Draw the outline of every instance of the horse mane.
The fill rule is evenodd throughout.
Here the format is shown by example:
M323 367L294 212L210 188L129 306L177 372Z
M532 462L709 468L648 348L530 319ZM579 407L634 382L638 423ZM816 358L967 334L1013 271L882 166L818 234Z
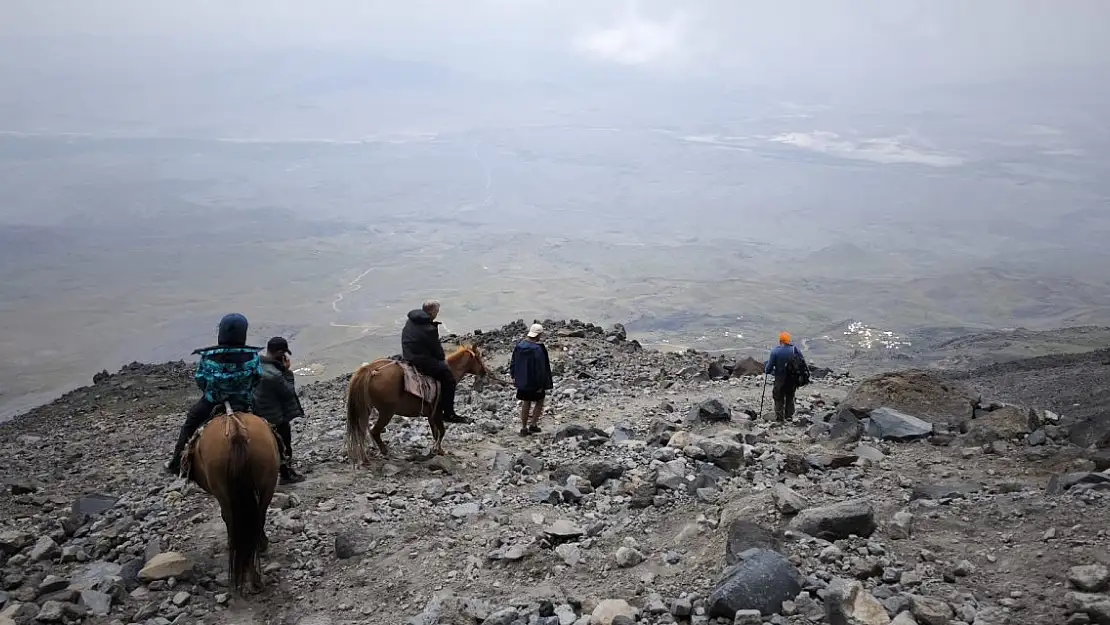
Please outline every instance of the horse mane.
M454 354L458 354L464 352L469 352L477 356L480 356L479 348L475 345L470 343L466 343L458 346L454 353Z

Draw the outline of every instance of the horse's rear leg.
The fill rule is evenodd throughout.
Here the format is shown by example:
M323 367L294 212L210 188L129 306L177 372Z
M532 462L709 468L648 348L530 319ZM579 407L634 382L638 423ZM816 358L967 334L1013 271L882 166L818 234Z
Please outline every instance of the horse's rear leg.
M371 431L371 436L378 447L380 452L383 457L388 457L389 453L389 448L382 438L382 434L385 428L390 422L394 415L393 410L384 410L377 408L378 417Z
M432 453L436 455L446 455L442 447L442 443L445 437L446 431L446 427L441 417L437 415L429 417L429 425L433 438L433 442Z

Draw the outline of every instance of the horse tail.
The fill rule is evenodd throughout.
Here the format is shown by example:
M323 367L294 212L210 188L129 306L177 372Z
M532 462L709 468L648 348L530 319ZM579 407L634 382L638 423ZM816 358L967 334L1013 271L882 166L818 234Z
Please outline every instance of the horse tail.
M355 464L363 464L369 461L366 449L370 415L374 409L373 403L370 395L370 383L375 372L365 363L355 371L348 386L347 399L347 450L350 461Z
M249 441L242 425L234 418L230 418L232 425L226 480L230 512L228 521L229 553L228 559L229 577L232 588L240 592L248 574L257 563L259 543L263 534L266 511L261 510L250 454Z

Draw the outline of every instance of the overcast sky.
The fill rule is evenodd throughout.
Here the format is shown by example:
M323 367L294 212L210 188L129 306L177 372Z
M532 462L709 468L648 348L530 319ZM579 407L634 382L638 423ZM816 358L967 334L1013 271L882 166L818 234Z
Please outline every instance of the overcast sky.
M315 73L344 81L361 71L367 81L377 80L373 63L383 59L420 62L451 71L456 80L482 79L507 84L543 83L576 86L594 81L631 81L655 87L686 79L723 87L771 86L799 90L819 88L845 93L928 89L932 86L1014 84L1033 90L1051 80L1077 85L1101 83L1110 72L1110 3L1103 0L789 0L785 1L705 0L682 2L651 0L395 0L189 0L5 0L0 3L0 78L9 88L0 90L0 110L15 120L21 111L39 113L42 107L66 107L64 115L80 117L82 101L93 107L103 91L133 101L162 97L171 86L208 91L219 101L220 79L247 90L253 82L303 81ZM338 66L349 72L335 77Z

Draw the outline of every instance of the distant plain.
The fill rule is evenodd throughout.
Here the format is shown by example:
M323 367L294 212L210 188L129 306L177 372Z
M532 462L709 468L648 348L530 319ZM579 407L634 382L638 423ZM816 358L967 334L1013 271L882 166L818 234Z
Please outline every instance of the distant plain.
M843 333L851 320L901 336L1006 328L1110 325L1109 172L1106 159L1075 157L1110 153L1110 135L1104 127L1073 128L1057 120L995 118L968 134L949 118L895 113L847 118L836 109L767 104L723 124L649 124L642 120L532 124L509 122L455 130L418 130L367 138L244 138L10 132L0 137L0 419L9 417L126 362L188 358L191 349L213 342L218 316L235 309L250 317L252 343L277 333L290 337L296 362L318 376L336 375L372 358L396 353L405 312L431 296L443 301L444 332L461 332L515 320L572 317L608 323L623 322L644 344L762 353L781 329L790 329L830 364L848 364L860 356L859 339Z

